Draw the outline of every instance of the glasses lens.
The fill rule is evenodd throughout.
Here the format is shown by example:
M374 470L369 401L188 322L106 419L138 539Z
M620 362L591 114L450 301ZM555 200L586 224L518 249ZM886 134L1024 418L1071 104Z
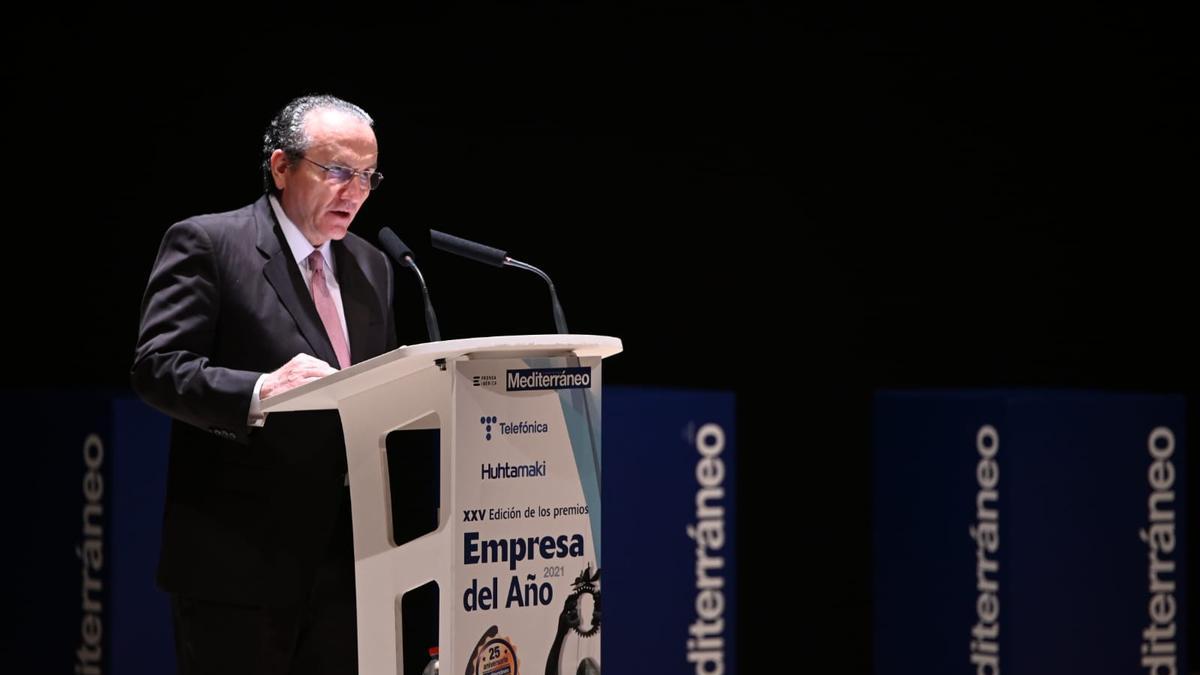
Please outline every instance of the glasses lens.
M371 190L375 189L379 186L382 181L384 176L378 172L372 172L369 176L369 186Z
M328 168L328 173L331 179L339 184L347 182L353 177L354 173L351 169L341 166L333 165Z

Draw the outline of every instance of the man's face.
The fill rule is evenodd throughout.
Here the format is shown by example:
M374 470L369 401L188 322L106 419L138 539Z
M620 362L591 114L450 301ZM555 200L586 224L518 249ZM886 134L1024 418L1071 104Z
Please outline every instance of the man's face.
M318 109L307 113L304 123L310 145L303 158L291 163L282 150L276 150L270 159L273 181L281 191L280 202L284 211L311 244L319 247L327 241L344 238L354 217L371 192L358 175L339 185L315 162L330 168L335 165L360 170L376 169L378 153L374 132L366 122L354 115L331 109Z

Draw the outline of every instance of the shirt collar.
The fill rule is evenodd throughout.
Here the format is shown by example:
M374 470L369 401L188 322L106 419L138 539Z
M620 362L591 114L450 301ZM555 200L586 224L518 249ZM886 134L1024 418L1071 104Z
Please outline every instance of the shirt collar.
M327 267L332 273L336 273L330 240L319 247L314 247L305 237L298 228L288 217L274 195L269 195L269 202L282 229L291 251L298 265L303 269L307 269L307 259L315 249L320 251Z

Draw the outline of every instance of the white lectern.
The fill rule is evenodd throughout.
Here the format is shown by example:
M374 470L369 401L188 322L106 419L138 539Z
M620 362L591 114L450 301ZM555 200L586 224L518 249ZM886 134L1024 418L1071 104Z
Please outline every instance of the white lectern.
M402 673L400 598L407 591L434 580L439 589L440 672L479 675L556 672L573 673L584 658L599 666L600 474L600 360L623 350L618 338L586 335L531 335L453 340L402 347L263 402L264 413L337 408L343 423L351 494L357 598L359 671L373 675ZM440 498L437 530L398 547L393 541L385 440L392 430L440 428ZM564 646L574 634L577 647Z

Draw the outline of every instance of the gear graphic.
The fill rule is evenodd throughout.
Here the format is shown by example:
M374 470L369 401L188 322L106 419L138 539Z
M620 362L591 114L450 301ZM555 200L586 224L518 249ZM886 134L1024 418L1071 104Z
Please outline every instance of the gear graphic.
M592 574L590 563L572 584L573 591L566 602L574 609L570 622L570 626L573 632L580 637L587 638L594 636L599 632L601 624L601 602L600 593L597 587L600 575L600 568ZM578 600L584 594L592 596L593 608L590 627L585 631L579 628L581 618L578 612Z

